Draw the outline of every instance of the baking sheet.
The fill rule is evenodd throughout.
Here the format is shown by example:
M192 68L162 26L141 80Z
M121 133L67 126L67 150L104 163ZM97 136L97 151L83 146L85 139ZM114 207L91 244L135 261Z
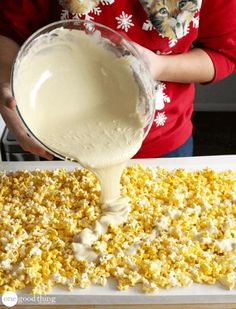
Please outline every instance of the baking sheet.
M197 157L175 158L167 158L145 159L136 159L130 160L128 164L131 165L140 163L148 167L154 167L158 166L163 167L170 169L179 168L184 168L192 170L206 167L210 167L218 170L222 170L231 169L236 171L236 155L229 155L225 156L205 156ZM62 168L71 169L76 168L80 165L67 161L26 161L24 162L0 162L0 171L15 171L21 169L33 170L38 168L43 169L47 169L52 170L58 168Z
M204 285L194 284L188 288L173 288L168 290L160 289L158 293L152 294L144 294L141 290L141 285L126 291L117 291L115 280L109 280L107 286L103 287L97 286L93 286L84 290L76 287L72 292L67 291L65 287L56 287L47 296L50 304L50 299L55 301L56 304L141 304L181 304L214 303L236 303L236 288L230 291L218 284L212 285ZM166 159L162 158L143 160L133 160L129 161L129 165L140 163L148 167L154 167L158 166L170 169L179 168L185 168L191 170L207 167L213 168L217 170L225 170L230 169L236 171L236 155L230 156L213 156L203 157L181 158L170 158ZM52 170L58 168L65 168L69 170L76 168L79 164L68 162L54 161L50 162L44 161L39 162L0 162L0 171L14 171L22 169L33 170L38 168L43 169L48 169ZM17 293L20 298L27 304L35 304L35 298L29 296L29 291L24 290ZM43 303L44 298L40 299Z

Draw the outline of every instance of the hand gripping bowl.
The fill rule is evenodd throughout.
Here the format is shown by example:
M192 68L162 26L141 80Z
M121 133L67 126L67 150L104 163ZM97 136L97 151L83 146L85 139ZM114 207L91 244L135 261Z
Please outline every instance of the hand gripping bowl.
M72 157L68 157L43 142L39 137L30 124L28 117L24 112L23 103L24 100L19 100L16 89L21 77L19 73L21 65L25 58L39 43L42 38L48 42L57 36L56 31L59 29L76 30L84 32L87 36L92 36L97 40L98 44L102 42L106 48L114 53L118 58L129 58L133 60L131 67L139 89L139 100L137 106L137 111L139 114L143 124L143 139L145 138L149 131L153 121L155 109L154 98L154 82L149 71L149 70L134 45L114 30L100 24L88 21L76 20L70 20L66 21L59 21L48 25L34 33L23 45L19 51L13 66L11 78L11 84L13 96L15 97L17 104L17 111L19 116L23 122L27 131L31 137L37 141L42 147L55 156L65 160L78 161ZM63 91L67 85L62 75L62 83L58 87L58 92ZM47 113L53 113L52 104L48 104L48 109ZM53 108L57 108L56 102L53 102L54 106ZM26 95L34 95L27 92L26 90ZM66 67L66 63L63 63L62 66ZM67 102L65 102L65 107L66 109Z

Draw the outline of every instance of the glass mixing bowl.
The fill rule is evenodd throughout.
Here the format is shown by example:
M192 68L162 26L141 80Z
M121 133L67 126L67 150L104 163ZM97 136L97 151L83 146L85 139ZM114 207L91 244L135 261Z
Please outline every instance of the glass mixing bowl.
M30 136L38 142L42 147L55 156L65 160L77 161L73 158L68 158L50 148L50 146L43 143L33 131L29 124L28 118L23 116L21 103L17 101L16 86L19 78L18 73L22 61L43 36L49 39L55 35L54 30L59 28L82 31L88 35L96 35L98 40L105 42L105 47L115 53L116 57L127 57L132 56L132 59L135 59L131 66L134 75L139 88L139 101L137 105L137 110L142 120L144 133L143 136L143 140L147 135L153 122L155 110L155 103L154 99L155 95L155 85L148 68L146 64L135 47L135 45L117 32L103 25L89 21L79 20L69 20L65 21L59 21L48 25L40 29L29 37L20 49L14 63L11 76L11 85L13 96L15 97L17 104L17 111L19 116L24 124L26 129ZM66 83L60 86L62 87L66 87ZM66 66L66 62L61 65Z

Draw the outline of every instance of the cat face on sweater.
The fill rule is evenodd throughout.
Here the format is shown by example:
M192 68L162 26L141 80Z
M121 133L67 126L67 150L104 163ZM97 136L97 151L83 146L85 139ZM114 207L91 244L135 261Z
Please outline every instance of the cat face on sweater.
M100 1L98 0L60 0L59 2L62 6L65 9L71 12L81 14L87 13L99 4Z
M158 31L161 34L171 39L178 39L182 37L186 34L187 29L196 11L198 10L199 6L198 0L140 0L145 10L146 10L153 25Z

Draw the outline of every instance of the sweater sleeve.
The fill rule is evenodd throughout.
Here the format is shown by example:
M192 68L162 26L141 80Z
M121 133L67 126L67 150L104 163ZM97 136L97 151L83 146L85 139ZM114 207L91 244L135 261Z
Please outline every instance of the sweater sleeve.
M203 0L200 16L199 33L197 40L194 42L194 46L202 48L209 56L214 64L215 71L215 75L212 82L220 80L226 77L236 70L236 0Z
M3 35L9 37L20 45L34 32L40 28L53 21L57 20L57 6L55 0L5 0L0 2L0 35Z

